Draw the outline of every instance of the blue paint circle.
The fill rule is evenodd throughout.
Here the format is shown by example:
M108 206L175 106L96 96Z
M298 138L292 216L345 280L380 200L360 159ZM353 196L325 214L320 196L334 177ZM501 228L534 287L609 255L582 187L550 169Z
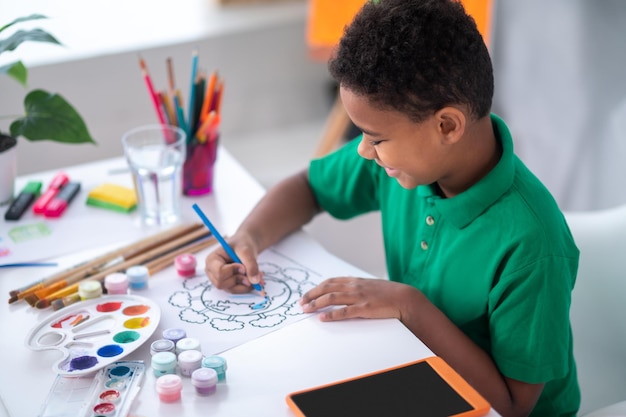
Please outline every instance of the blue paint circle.
M101 347L97 352L98 355L104 357L111 357L116 356L122 353L123 351L122 347L118 345L108 345Z
M82 356L74 358L70 361L69 368L70 372L71 371L88 369L94 366L98 363L98 359L93 356Z

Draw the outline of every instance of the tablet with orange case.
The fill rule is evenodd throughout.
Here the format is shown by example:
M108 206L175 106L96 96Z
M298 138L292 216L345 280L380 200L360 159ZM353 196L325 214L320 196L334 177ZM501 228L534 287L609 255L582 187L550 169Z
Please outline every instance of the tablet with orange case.
M287 405L300 417L346 417L350 416L367 417L393 416L398 417L442 417L446 416L465 417L485 416L490 410L490 404L440 357L430 357L413 362L355 377L291 393L286 396Z

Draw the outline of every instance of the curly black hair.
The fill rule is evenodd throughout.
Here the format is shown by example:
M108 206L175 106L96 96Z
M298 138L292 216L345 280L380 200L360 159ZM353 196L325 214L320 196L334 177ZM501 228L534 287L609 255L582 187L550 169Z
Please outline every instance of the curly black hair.
M353 21L346 29L334 56L329 62L329 70L332 76L340 85L356 94L366 96L372 104L382 109L392 109L407 115L413 121L420 122L445 106L454 104L467 106L473 118L482 118L490 113L494 86L492 65L488 50L473 18L466 13L461 3L454 0L373 0L366 2Z

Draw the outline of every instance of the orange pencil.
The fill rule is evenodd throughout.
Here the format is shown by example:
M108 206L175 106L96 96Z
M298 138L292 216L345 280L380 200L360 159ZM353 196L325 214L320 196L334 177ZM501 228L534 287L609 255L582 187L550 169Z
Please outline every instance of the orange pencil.
M201 114L200 120L203 124L209 114L211 110L212 101L218 76L216 71L213 71L209 78L209 80L205 92Z
M215 110L217 114L219 114L221 109L221 105L223 94L224 87L224 83L223 80L220 80L217 89L215 97L215 104L213 110Z

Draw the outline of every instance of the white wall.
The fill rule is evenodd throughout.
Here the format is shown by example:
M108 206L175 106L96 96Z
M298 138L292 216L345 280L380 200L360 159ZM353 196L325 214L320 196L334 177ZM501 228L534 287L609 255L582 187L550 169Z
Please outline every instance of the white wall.
M225 80L225 91L222 106L222 143L227 144L241 135L249 135L255 131L305 123L324 118L328 107L328 77L325 64L308 59L305 41L305 3L299 2L281 2L269 9L272 13L265 15L258 13L264 6L218 9L211 9L212 17L207 19L207 26L216 18L224 29L199 32L195 38L170 42L163 41L161 46L132 44L130 48L88 54L78 45L82 56L70 56L60 60L49 57L41 62L31 58L29 88L41 88L59 93L68 99L80 112L97 144L66 145L47 141L33 143L21 138L18 150L18 175L120 155L122 151L120 139L123 132L138 125L157 122L138 64L139 53L145 59L156 88L166 88L166 58L172 56L177 82L187 100L192 50L199 49L199 66L209 72L216 69ZM22 114L22 103L26 90L8 77L0 77L0 114ZM8 122L0 120L0 129L7 130ZM233 25L226 25L224 19L232 19ZM59 47L47 45L47 51ZM103 37L111 35L109 30Z

